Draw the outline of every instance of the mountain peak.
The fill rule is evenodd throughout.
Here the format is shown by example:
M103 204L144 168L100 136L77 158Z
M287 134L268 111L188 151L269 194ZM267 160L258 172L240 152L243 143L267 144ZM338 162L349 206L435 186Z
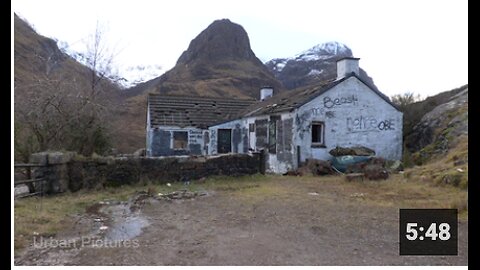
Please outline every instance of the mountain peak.
M324 59L328 59L333 57L337 57L353 56L352 52L350 48L344 44L334 41L328 42L316 45L311 48L300 53L295 56L295 60L314 61Z
M292 57L286 58L279 58L270 60L265 63L267 67L275 76L287 89L291 89L317 83L324 80L333 79L336 77L336 61L345 57L353 57L352 50L345 44L335 41L331 41L324 43L318 44ZM371 85L376 88L372 80L363 69L360 69L360 76Z
M189 95L241 98L258 98L260 88L264 85L270 85L278 92L285 90L280 82L271 74L267 68L255 55L251 49L248 34L241 25L232 22L227 18L214 21L191 41L187 49L182 54L173 68L159 77L138 85L131 89L134 93L154 92L171 95Z
M254 59L255 55L251 49L248 34L241 25L232 22L228 19L220 19L213 22L194 39L191 42L187 50L183 52L178 60L177 64L186 64L192 61L196 60L200 57L207 58L211 61L230 59L243 59L247 60Z

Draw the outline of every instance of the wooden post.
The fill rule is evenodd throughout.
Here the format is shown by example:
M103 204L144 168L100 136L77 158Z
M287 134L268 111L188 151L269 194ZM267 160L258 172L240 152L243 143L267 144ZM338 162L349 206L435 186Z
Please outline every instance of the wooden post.
M263 149L261 149L260 152L259 162L260 167L259 169L261 174L265 174L266 172L266 163L265 165L266 160L265 155L266 155L266 151Z
M29 193L35 193L35 188L33 182L29 182L31 183L26 183L27 186L29 190ZM27 179L32 179L31 174L32 176L31 171L31 167L26 167L26 173Z

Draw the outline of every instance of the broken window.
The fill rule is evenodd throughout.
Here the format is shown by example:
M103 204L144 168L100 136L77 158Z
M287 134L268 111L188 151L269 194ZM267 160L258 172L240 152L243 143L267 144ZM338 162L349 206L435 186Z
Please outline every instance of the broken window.
M256 144L256 148L258 149L262 149L267 147L268 145L268 121L267 119L263 119L261 120L256 120L255 123L256 130L255 132Z
M173 134L173 148L176 149L187 149L188 145L188 132L184 131L174 131Z
M325 133L325 126L324 122L312 122L312 130L311 135L312 133L312 138L311 143L312 141L312 147L325 147L324 135Z

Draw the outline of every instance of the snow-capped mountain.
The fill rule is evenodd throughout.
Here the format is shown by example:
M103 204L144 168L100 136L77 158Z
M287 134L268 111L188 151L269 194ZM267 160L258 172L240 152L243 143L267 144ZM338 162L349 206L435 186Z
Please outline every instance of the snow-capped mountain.
M335 60L339 58L339 57L352 56L352 50L344 44L334 41L316 45L313 47L298 54L293 57L285 58L279 58L273 59L265 63L274 73L278 72L282 72L285 67L289 61L302 62L309 62L323 60L327 61L330 60Z
M348 56L352 55L351 49L345 45L341 43L333 41L335 42L329 42L317 45L295 56L295 61L309 61L326 60L339 55L343 55Z
M341 58L353 56L352 50L347 45L334 41L316 45L311 48L300 53L292 57L286 58L279 58L273 59L265 63L269 70L274 74L276 78L280 80L286 88L291 89L311 84L336 77L336 61ZM371 78L361 69L359 75L374 86Z
M124 89L132 87L140 83L150 80L159 76L163 73L162 67L160 65L152 64L131 66L123 65L117 63L113 63L108 67L99 67L104 69L106 77ZM81 48L74 48L64 41L57 41L57 45L62 52L70 56L80 63L91 68L87 53L83 52Z

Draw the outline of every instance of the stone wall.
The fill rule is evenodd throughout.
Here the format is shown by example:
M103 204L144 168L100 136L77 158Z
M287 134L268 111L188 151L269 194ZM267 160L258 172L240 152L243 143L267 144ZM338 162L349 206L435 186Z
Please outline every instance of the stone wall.
M44 152L32 154L31 163L48 164L48 166L39 168L34 171L35 177L47 177L49 181L43 188L46 193L56 193L68 191L74 192L83 189L101 188L111 186L118 186L138 183L142 182L163 183L179 181L194 181L201 178L216 175L223 175L236 176L260 173L265 173L261 163L265 161L262 154L236 154L205 157L175 157L155 158L141 157L115 158L111 157L79 158L73 153Z

